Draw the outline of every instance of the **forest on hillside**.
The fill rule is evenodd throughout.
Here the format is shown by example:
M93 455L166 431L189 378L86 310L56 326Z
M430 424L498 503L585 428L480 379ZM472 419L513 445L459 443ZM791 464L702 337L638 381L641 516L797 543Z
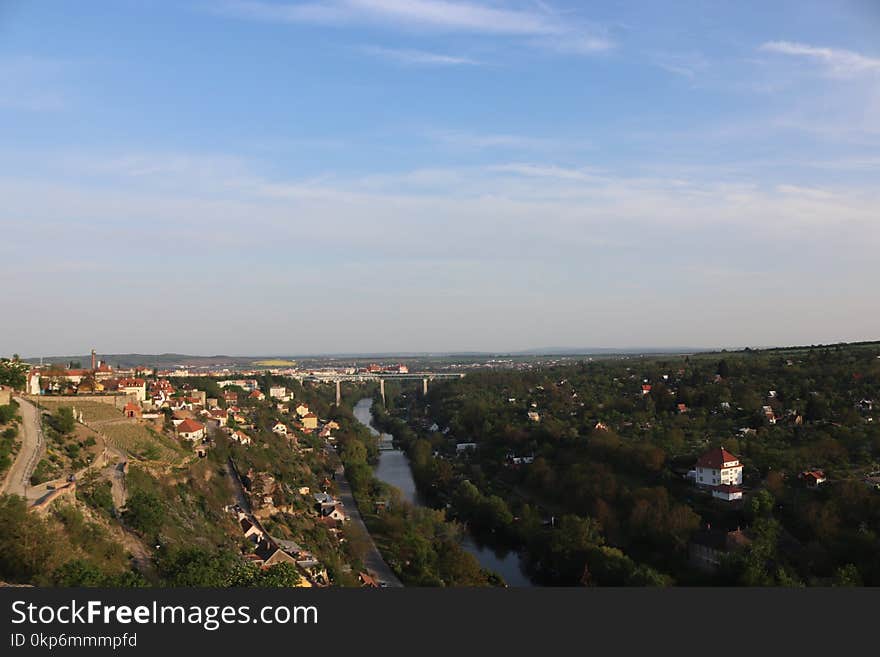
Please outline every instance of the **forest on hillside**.
M426 397L405 392L390 396L388 410L376 419L407 448L421 493L436 507L446 507L491 545L525 551L534 579L550 584L668 585L672 584L779 585L880 584L880 492L877 488L880 453L880 346L876 344L726 353L678 357L604 359L563 366L473 373L458 381L435 383ZM737 456L743 466L743 500L723 502L696 487L687 477L700 455L719 445ZM740 537L737 547L722 546L717 568L696 568L692 550L711 532ZM826 481L810 487L802 475L809 471L821 471Z

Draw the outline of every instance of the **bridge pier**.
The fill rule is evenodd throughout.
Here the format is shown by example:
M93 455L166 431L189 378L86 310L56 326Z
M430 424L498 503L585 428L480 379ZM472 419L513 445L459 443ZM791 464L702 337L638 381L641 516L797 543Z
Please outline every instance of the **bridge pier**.
M337 379L336 384L336 405L338 408L341 404L341 380Z
M424 378L422 382L423 382L423 396L427 396L428 390L428 378Z
M385 382L384 378L379 378L380 384L380 392L382 400L383 405L384 407L386 403L385 390Z

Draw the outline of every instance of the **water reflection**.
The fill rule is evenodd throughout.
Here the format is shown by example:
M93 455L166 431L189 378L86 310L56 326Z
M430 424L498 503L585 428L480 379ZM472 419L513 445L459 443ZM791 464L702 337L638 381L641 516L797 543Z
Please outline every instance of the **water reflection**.
M521 557L516 552L501 550L497 551L476 541L472 535L466 532L462 540L462 547L476 557L483 568L493 571L502 576L510 587L528 587L534 585L525 573ZM380 480L399 489L406 500L415 505L425 506L417 491L407 457L401 450L380 451L379 461L374 470L376 477ZM372 423L373 417L371 412L372 398L363 398L354 406L354 414L357 420L369 428L373 435L380 435ZM383 439L391 439L390 434L380 434Z

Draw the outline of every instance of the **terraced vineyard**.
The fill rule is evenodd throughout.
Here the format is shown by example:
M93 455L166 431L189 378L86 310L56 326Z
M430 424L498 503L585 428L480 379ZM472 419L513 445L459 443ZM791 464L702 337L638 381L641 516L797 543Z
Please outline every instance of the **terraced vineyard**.
M163 461L169 463L178 463L190 453L182 447L174 440L149 429L145 426L133 423L116 423L101 425L100 430L111 445L141 458L148 460Z
M94 423L94 428L106 437L109 444L142 459L170 463L178 463L190 453L176 441L135 422L125 419L121 411L110 405L92 401L77 402L43 399L39 402L49 413L62 406L75 408L77 413L82 412L83 420L87 423Z
M123 415L121 411L115 408L113 405L92 401L73 402L69 400L55 400L47 398L41 398L38 403L48 411L52 412L61 407L67 407L74 408L78 415L81 411L85 422L93 422L106 420L123 419Z

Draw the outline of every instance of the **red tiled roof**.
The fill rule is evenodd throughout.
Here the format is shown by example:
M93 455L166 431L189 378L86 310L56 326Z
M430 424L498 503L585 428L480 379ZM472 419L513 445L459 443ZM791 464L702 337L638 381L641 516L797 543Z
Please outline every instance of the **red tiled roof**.
M699 457L696 463L697 467L701 467L715 469L722 469L724 463L734 461L740 461L737 457L726 450L722 447L713 449Z
M179 433L192 433L205 429L204 425L191 419L185 419L178 427L177 429Z

